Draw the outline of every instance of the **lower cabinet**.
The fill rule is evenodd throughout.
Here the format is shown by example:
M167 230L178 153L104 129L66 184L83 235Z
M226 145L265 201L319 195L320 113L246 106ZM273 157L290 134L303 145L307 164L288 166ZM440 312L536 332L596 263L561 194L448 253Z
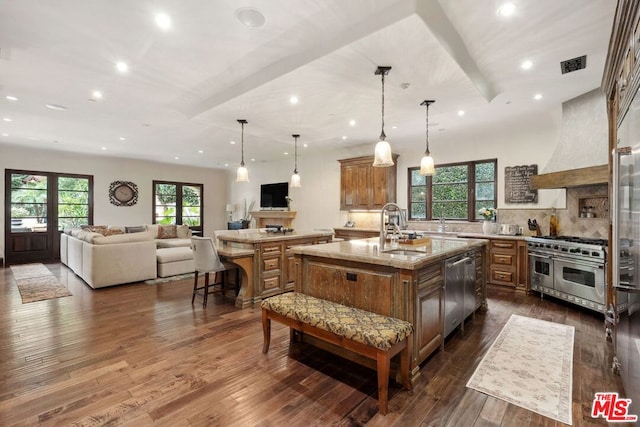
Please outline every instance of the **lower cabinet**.
M528 255L526 241L522 239L510 239L490 238L489 249L489 273L487 282L491 284L504 286L524 291L529 291L528 266Z
M417 289L415 331L415 345L417 352L417 361L424 361L430 354L442 345L444 337L444 286L443 264L439 263L434 265L427 267L417 272Z

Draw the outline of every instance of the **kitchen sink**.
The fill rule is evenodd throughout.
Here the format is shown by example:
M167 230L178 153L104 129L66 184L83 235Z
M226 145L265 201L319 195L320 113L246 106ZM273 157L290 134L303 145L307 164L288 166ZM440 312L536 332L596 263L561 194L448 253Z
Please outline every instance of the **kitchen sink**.
M401 255L405 256L414 257L425 255L426 255L426 253L422 251L403 249L389 249L391 250L387 250L383 251L383 253L395 255Z

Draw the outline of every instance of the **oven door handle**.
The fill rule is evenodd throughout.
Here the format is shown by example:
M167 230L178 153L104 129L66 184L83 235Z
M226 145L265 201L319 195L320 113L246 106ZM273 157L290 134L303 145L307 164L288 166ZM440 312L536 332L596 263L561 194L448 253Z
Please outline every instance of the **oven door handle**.
M553 259L553 256L548 254L533 252L530 251L529 254L530 257L542 258L547 259Z
M555 260L576 265L577 266L582 266L591 268L604 269L605 267L604 263L591 262L583 260L579 260L568 258L559 257L555 257Z

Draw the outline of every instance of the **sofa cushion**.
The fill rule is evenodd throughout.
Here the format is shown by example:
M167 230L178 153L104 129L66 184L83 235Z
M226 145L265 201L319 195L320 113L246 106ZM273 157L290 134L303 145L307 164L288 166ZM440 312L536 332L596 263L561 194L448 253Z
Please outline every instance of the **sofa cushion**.
M91 243L98 245L103 245L119 243L128 243L135 242L152 241L154 236L150 233L146 232L144 233L137 233L121 234L106 236L98 235L93 237Z
M158 228L158 233L157 238L160 239L166 239L177 238L177 229L176 225L160 225Z
M165 248L186 247L191 247L191 239L183 239L175 238L173 239L156 239L156 244L158 248Z
M190 238L192 234L190 229L188 225L177 225L176 228L176 237L181 239Z
M147 231L147 227L143 225L139 226L125 226L125 233L134 233L145 232Z
M193 254L191 249L186 247L174 247L170 248L161 248L156 251L158 263L166 263L187 260L193 260Z
M99 233L104 235L108 229L109 228L105 225L86 225L81 227L82 230L90 232L94 232Z

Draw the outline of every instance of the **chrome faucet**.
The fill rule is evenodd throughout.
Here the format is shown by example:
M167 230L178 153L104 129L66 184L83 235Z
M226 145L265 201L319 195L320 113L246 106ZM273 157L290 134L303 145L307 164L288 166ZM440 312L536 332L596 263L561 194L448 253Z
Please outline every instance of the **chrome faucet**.
M387 228L384 219L386 212L390 210L394 210L398 211L399 215L398 216L400 224L394 223L393 227L393 231L394 237L397 232L399 236L401 228L405 227L404 219L401 213L401 208L395 203L387 203L382 207L380 221L380 228L379 245L380 251L384 250L386 240L387 232Z

